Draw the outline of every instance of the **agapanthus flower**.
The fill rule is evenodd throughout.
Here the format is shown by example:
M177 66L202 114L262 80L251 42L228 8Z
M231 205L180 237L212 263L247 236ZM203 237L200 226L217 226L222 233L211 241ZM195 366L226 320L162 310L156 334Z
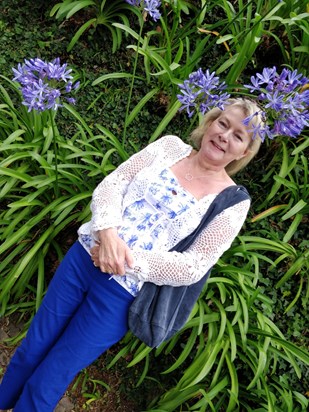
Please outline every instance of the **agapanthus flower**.
M126 0L127 3L133 6L135 6L140 7L145 15L149 14L151 18L155 21L156 21L160 18L161 14L159 10L159 8L161 5L161 1L157 0Z
M222 111L224 108L224 104L230 95L224 91L226 88L226 84L219 81L219 77L215 76L214 72L210 73L208 69L204 72L200 69L190 74L188 79L184 81L184 83L179 85L181 93L177 95L178 100L182 103L180 110L186 109L188 116L191 118L195 111L203 114L215 107L219 107Z
M257 94L257 99L261 108L261 112L268 124L263 128L259 126L253 126L253 130L254 135L258 134L264 141L265 136L271 139L279 135L285 135L294 138L298 136L305 127L309 126L309 90L304 90L304 86L309 83L309 79L304 76L296 70L292 71L288 69L284 68L279 75L275 66L272 68L264 68L262 74L258 73L251 77L251 84L243 85L253 94Z
M70 103L74 105L75 101L74 97L67 96L71 91L77 89L79 85L78 81L74 86L72 81L73 77L71 74L72 70L67 68L67 64L60 64L60 59L56 58L51 62L47 62L37 58L24 61L24 64L18 64L17 68L13 68L14 77L13 80L19 83L23 98L24 99L22 103L27 107L29 112L33 110L42 111L50 109L56 110L62 106L61 101L62 97Z

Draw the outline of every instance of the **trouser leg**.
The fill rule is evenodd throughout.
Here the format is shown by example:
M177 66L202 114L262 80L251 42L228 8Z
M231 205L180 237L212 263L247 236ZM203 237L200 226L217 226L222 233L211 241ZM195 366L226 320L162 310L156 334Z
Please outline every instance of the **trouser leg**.
M15 407L13 412L52 412L67 387L77 373L92 362L112 345L120 340L128 330L127 317L128 310L134 298L117 283L113 280L109 280L107 276L97 271L93 284L83 302L67 327L52 349L34 372L27 382L21 395Z
M60 336L82 301L89 287L89 282L92 278L89 274L88 261L91 262L89 256L78 242L68 252L61 263L48 289L48 291L39 309L32 322L26 337L16 351L10 363L0 386L0 409L8 409L14 406L26 382Z

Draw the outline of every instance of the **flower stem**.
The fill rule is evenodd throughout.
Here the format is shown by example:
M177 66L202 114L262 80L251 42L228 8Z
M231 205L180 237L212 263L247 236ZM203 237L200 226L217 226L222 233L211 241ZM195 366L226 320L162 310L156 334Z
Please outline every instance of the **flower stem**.
M126 109L125 120L123 132L122 145L124 148L126 140L127 122L128 117L129 113L130 105L133 89L134 81L136 72L138 56L140 39L141 39L144 22L144 19L141 25L137 44L137 45L135 58L131 83L129 93Z
M58 174L58 162L57 143L56 129L55 120L55 114L54 114L52 109L49 109L49 115L52 129L53 137L53 141L55 160L55 174L56 178L55 183L55 195L57 199L59 196Z

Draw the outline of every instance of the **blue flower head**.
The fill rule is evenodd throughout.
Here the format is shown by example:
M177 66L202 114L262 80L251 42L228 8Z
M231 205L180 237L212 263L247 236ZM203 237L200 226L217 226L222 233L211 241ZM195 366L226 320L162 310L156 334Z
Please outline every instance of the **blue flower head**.
M186 109L188 116L192 117L195 112L200 112L203 114L215 107L223 108L225 101L231 96L224 92L226 86L224 82L220 83L219 79L214 72L210 73L208 69L204 72L200 68L197 71L190 74L188 79L184 81L184 83L179 85L180 91L181 94L176 95L178 99L182 104L180 110Z
M309 79L304 76L296 70L292 71L288 69L284 68L280 74L277 71L276 66L272 68L264 68L262 73L258 73L251 77L251 84L243 86L253 94L257 94L257 99L261 108L261 112L268 124L263 128L259 126L253 126L253 132L254 136L259 135L263 141L265 137L273 138L279 135L283 135L296 138L309 123L309 114L308 110L309 102L309 90L305 90L304 86L309 83ZM244 120L248 124L253 117Z
M78 81L74 86L72 80L73 78L71 74L72 70L67 68L67 64L60 64L60 59L56 58L51 62L46 62L38 58L33 59L24 60L24 64L18 64L17 68L13 68L14 77L13 80L19 83L23 98L23 104L27 107L29 112L33 110L42 111L50 109L56 110L62 106L61 101L62 95L70 104L75 104L75 100L73 97L67 96L71 91L77 89L79 85Z
M150 17L155 21L157 21L161 16L161 12L160 14L159 8L161 4L161 1L155 0L126 0L127 3L133 6L136 6L141 8L144 14L144 15L149 14Z
M256 97L260 110L244 120L244 124L251 127L250 131L254 138L260 137L263 142L267 138L272 139L279 135L285 135L291 137L297 137L305 127L309 126L309 91L306 86L309 85L309 79L304 76L296 70L292 71L284 68L279 75L275 66L271 68L264 68L262 72L251 77L251 84L243 85L250 93ZM180 110L186 110L189 117L192 117L195 112L204 114L208 111L216 107L223 110L226 102L230 95L224 91L226 87L224 82L220 83L219 78L207 70L204 73L201 68L190 74L187 80L179 85L180 92L177 96L178 100L182 103ZM264 124L254 124L254 117L261 116Z

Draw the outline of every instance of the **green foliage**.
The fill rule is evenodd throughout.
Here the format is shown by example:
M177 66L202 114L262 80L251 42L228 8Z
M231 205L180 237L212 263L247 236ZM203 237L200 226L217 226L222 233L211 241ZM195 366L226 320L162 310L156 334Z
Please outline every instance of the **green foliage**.
M309 209L308 163L306 154L309 146L309 138L305 133L302 138L298 140L298 146L293 142L288 143L283 140L277 143L275 153L268 167L267 173L261 181L266 183L272 178L274 182L265 199L258 207L262 212L255 216L253 221L259 221L272 214L276 213L280 223L284 228L282 235L282 241L294 243L299 250L295 250L295 258L293 263L284 271L284 275L276 283L276 287L282 287L288 280L294 276L298 277L300 281L297 291L292 301L284 311L289 312L301 296L306 287L307 289L306 295L308 296L308 251L305 244L300 243L303 235L306 240L306 233L302 229L302 225L306 220ZM277 264L286 257L278 258ZM266 206L267 210L263 210Z
M280 49L285 63L304 71L306 73L307 68L304 64L306 59L305 55L308 51L305 46L296 47L294 43L306 45L307 36L308 34L307 23L308 13L304 12L305 6L304 2L287 2L290 6L286 6L286 2L271 1L255 1L244 2L241 0L233 3L223 0L218 3L226 17L212 23L205 22L200 32L212 33L218 36L217 44L225 44L226 49L226 53L222 55L214 67L217 69L217 74L226 73L226 82L230 85L234 84L241 76L244 70L251 64L260 66L256 54L263 50L265 46L265 42L273 33L274 22L278 23L273 37ZM292 31L296 24L298 32L295 38L296 30ZM289 47L286 46L286 36L289 40ZM266 65L272 66L267 62L262 62Z
M309 25L308 20L309 14L306 6L306 2L300 1L286 0L272 18L268 31L266 31L266 35L275 40L279 47L285 62L294 68L304 73L308 73L308 59L309 49L308 45L309 37ZM280 30L282 32L282 36L278 35Z
M106 383L101 380L95 379L90 378L87 372L87 370L83 370L79 375L74 384L71 390L75 391L78 385L81 385L82 396L86 399L85 403L82 407L86 407L90 405L94 402L102 397L102 389L109 391L112 389ZM91 387L91 390L88 388Z
M202 39L201 41L197 38L195 51L191 53L189 35L194 32L199 13L182 28L181 22L179 5L173 5L172 10L172 14L168 14L164 3L163 7L164 13L160 20L162 30L152 30L143 34L144 23L140 24L139 33L127 25L119 23L113 23L113 26L131 36L138 45L129 45L128 48L135 51L135 60L133 66L133 73L129 74L125 72L105 74L97 78L93 83L94 86L111 79L131 79L131 87L133 84L134 79L144 81L149 85L155 84L151 89L129 114L129 109L127 112L124 128L126 129L142 110L147 102L160 92L169 93L168 104L169 111L149 140L154 141L166 127L175 115L180 106L175 99L178 88L177 84L183 79L188 76L200 59L207 39ZM144 76L142 77L136 74L137 61L138 55L143 56L144 66ZM130 105L131 89L129 94L128 109ZM184 62L183 66L180 65L181 60ZM174 12L179 18L175 18ZM186 42L186 50L183 46Z
M54 135L47 113L27 112L25 107L18 103L14 104L4 86L0 85L0 95L3 102L0 106L0 116L2 139L0 147L1 158L0 165L0 197L1 201L0 218L1 224L0 237L1 241L0 252L1 259L0 268L0 289L1 315L7 311L9 299L17 301L22 298L26 292L34 293L37 308L39 307L45 287L49 269L46 257L53 250L60 261L63 255L61 243L63 239L58 235L65 229L88 218L90 214L89 205L93 189L102 177L115 168L111 160L116 152L122 161L128 158L127 152L120 146L116 137L102 126L97 126L100 133L95 135L86 123L74 109L65 103L64 108L71 114L76 123L76 131L72 137L66 138L59 133L57 134L58 160L58 168L56 173L53 141ZM1 78L18 94L16 86L6 78ZM55 184L58 179L59 195L55 196ZM32 281L37 276L36 282Z
M278 22L278 30L297 23L302 27L304 36L306 36L306 21L307 13L304 13L298 2L293 10L293 16L289 21L278 16L288 14L284 2L270 1L266 3L262 1L245 3L241 0L234 6L229 2L223 0L219 2L202 3L201 8L192 8L189 20L184 23L180 18L181 2L164 2L162 6L162 15L158 29L144 32L145 25L141 22L139 33L127 24L113 22L113 26L129 35L137 43L126 46L135 52L134 70L132 74L124 72L105 74L99 77L93 82L95 86L113 79L131 79L131 87L135 78L147 83L152 88L149 92L130 113L128 109L124 126L125 130L123 140L125 140L126 129L142 110L145 104L156 97L158 93L163 91L168 97L167 109L169 110L158 129L154 132L149 141L155 140L174 117L179 107L176 97L179 90L178 86L192 71L197 69L203 61L203 57L208 55L215 45L225 45L225 51L215 63L207 64L210 71L215 70L219 74L225 73L225 81L231 87L238 83L248 65L253 63L257 67L255 55L265 36L269 36L269 30L274 21ZM213 18L211 23L207 21L209 17L214 11L219 6L227 17L218 19ZM136 75L136 70L138 54L143 58L143 68L142 75ZM294 65L296 56L294 46L290 45L293 52L288 60L284 55L284 62ZM277 41L281 49L282 43L278 36ZM131 106L129 97L127 109ZM188 14L190 9L185 9ZM299 50L302 56L303 52Z
M182 407L191 410L233 411L238 410L252 410L259 405L265 411L288 411L291 403L297 412L306 410L309 401L286 380L282 383L277 379L283 362L289 362L300 380L302 375L298 362L309 363L309 354L303 349L286 340L279 328L271 319L273 312L273 301L263 293L264 289L260 282L264 262L276 267L282 258L297 259L297 254L294 248L287 243L259 238L243 236L218 262L185 327L173 338L156 349L154 356L160 360L163 356L174 361L162 374L170 374L181 370L181 378L158 399L153 402L147 410L175 411ZM151 376L150 349L129 335L122 354L133 352L133 359L128 366L133 367L137 362L145 361L145 368ZM265 249L269 254L280 255L275 261L260 253Z
M20 103L20 96L15 84L1 75L0 88L0 287L1 316L15 311L31 313L38 308L53 270L76 235L76 228L90 216L89 203L93 189L100 180L133 152L171 130L186 139L192 125L178 114L177 85L198 67L216 69L233 86L251 75L253 70L264 66L285 64L306 72L308 53L308 15L305 4L302 0L234 1L163 1L162 17L155 28L143 23L142 36L140 14L123 1L65 1L54 5L50 15L65 21L68 29L82 21L80 29L72 36L69 29L65 38L69 44L70 54L66 56L79 64L82 83L79 111L66 104L57 120L57 144L59 196L55 196L56 171L52 129L46 113L29 113ZM130 358L129 371L142 366L135 382L142 394L146 381L158 386L159 396L154 396L147 409L151 411L305 411L308 407L308 328L307 324L309 291L308 272L308 158L309 138L307 130L299 139L291 141L283 139L265 143L256 161L238 176L238 180L246 185L253 197L253 211L242 233L217 264L185 327L171 340L153 351L128 334L110 364L110 369L122 358ZM25 39L32 47L1 51L0 62L5 63L25 53L45 54L54 50L65 56L65 51L50 28L42 33L35 26ZM100 48L93 51L89 40L87 54L83 54L81 37L89 28L99 27L111 41L112 49ZM90 379L85 371L79 378L89 404L100 397L100 387L108 388L103 381L92 381L92 392L87 385ZM1 16L0 37L2 42L17 41L9 26ZM130 111L124 115L128 101L127 84L134 78ZM23 33L21 15L16 12L14 29L21 38ZM153 364L159 361L162 375L153 377ZM138 62L136 73L130 71L132 57ZM130 137L124 142L120 137L125 126ZM92 39L102 44L98 29ZM123 33L131 44L125 49ZM39 40L32 44L34 34Z
M55 16L58 20L69 19L77 13L86 9L90 16L95 16L90 18L80 27L71 40L67 47L67 51L71 51L84 33L91 27L97 28L97 26L102 25L106 27L111 33L113 44L113 53L120 47L122 40L121 31L114 27L113 27L112 23L119 19L125 24L129 23L128 19L125 13L126 10L130 10L136 13L136 9L122 0L113 0L112 2L105 0L62 0L62 2L55 5L50 12L50 16Z

